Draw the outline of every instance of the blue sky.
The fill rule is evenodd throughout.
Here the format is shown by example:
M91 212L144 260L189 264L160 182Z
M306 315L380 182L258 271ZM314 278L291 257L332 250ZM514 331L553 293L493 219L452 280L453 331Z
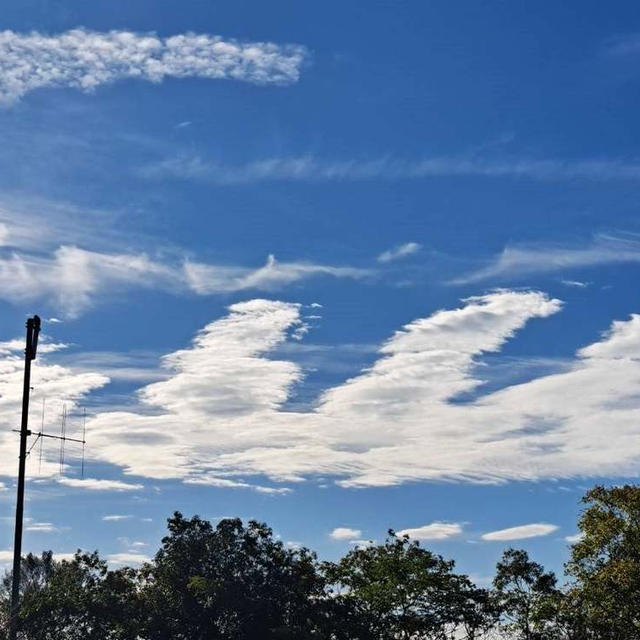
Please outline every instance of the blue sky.
M0 483L0 562L10 557L19 410L21 338L25 316L38 312L45 320L43 350L34 369L33 422L40 421L44 398L47 429L58 432L63 404L70 411L69 430L78 432L87 409L87 473L83 481L72 445L61 478L56 448L46 445L41 466L35 448L29 463L26 550L98 549L113 562L136 562L153 553L174 508L212 518L235 516L266 520L285 541L315 547L323 558L338 557L359 540L382 540L387 529L406 530L483 582L506 546L522 546L557 571L565 559L583 491L596 482L612 483L638 476L640 326L637 281L640 271L639 182L637 105L640 86L640 19L634 2L581 3L322 2L6 2L3 7L0 43Z

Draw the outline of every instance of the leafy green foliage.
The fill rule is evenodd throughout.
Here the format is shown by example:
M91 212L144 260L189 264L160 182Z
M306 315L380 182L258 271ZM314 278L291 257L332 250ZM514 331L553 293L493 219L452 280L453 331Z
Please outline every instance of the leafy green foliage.
M571 593L580 600L580 614L585 620L584 624L593 638L604 640L628 640L640 638L640 487L628 485L608 488L596 486L585 495L582 502L588 507L583 511L578 524L583 538L573 546L571 558L567 565L567 573L573 580Z
M132 569L108 570L105 562L99 559L97 553L89 554L77 553L72 561L54 562L51 552L45 552L40 557L29 554L22 560L21 575L21 608L19 622L19 633L30 640L135 640L137 636L139 609L137 597L135 573ZM9 607L10 579L7 575L2 584L3 606L6 617Z
M578 524L583 538L574 545L566 569L570 582L560 588L555 577L521 550L507 549L497 566L492 591L478 588L464 575L456 572L454 563L391 531L383 544L354 549L337 562L320 563L308 549L290 549L277 540L266 525L252 521L245 525L238 519L225 519L215 526L197 516L188 519L176 512L168 522L168 533L154 559L137 570L129 568L110 570L97 553L77 553L72 560L56 561L50 551L21 559L19 640L477 640L501 637L511 640L640 640L640 487L593 488L583 499L585 507ZM0 582L0 640L6 640L11 584L10 574Z
M356 636L384 639L398 639L423 638L446 639L456 630L465 629L469 638L473 638L482 630L493 626L494 615L489 596L485 591L475 588L467 577L453 573L454 563L432 553L407 537L397 537L391 530L385 544L352 550L336 564L327 563L324 570L328 578L338 589L338 599L347 605L347 609L358 613L358 619L370 635Z
M222 520L214 530L210 523L197 517L186 519L179 513L169 520L169 536L165 537L153 563L144 568L142 573L145 584L143 597L148 615L145 632L151 640L177 640L305 637L318 626L321 616L318 604L324 595L324 580L317 574L315 556L305 549L293 550L274 540L270 528L253 521L245 528L239 519Z
M511 633L514 639L531 640L551 640L556 637L553 622L560 593L556 588L557 579L553 573L544 571L542 566L530 560L526 551L510 549L503 554L502 559L498 562L494 585L505 628Z

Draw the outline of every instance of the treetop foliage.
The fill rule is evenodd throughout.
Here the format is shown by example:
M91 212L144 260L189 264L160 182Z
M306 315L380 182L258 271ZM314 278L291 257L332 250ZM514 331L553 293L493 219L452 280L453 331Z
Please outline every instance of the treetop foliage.
M640 640L640 487L628 485L620 487L595 487L586 494L579 524L581 539L572 546L564 586L523 550L507 549L497 565L491 589L475 586L469 577L456 571L455 563L390 530L384 543L352 549L337 562L320 562L311 550L287 548L263 522L224 519L215 526L197 516L187 518L177 511L168 521L168 532L154 558L139 568L110 569L97 553L76 552L74 559L57 561L50 551L23 557L20 579L21 608L18 623L20 640L475 640L494 638L514 640ZM12 575L6 574L0 585L0 640L6 639Z

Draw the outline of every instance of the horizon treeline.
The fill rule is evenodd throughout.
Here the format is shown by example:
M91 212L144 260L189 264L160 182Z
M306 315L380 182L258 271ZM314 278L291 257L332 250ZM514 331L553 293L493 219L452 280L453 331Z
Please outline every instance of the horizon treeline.
M627 485L608 488L596 486L583 497L584 507L578 522L581 537L572 547L563 582L520 549L507 549L498 563L491 588L480 588L465 575L457 572L454 561L435 554L411 539L390 532L384 543L353 549L337 562L319 561L315 553L305 548L287 548L264 523L225 518L215 526L197 516L186 518L177 511L168 521L168 532L153 560L136 569L128 567L111 570L98 553L77 553L72 560L56 561L50 551L23 557L21 571L21 607L18 622L20 640L474 640L502 638L512 640L640 640L640 487ZM0 640L6 640L12 576L7 572L0 585Z

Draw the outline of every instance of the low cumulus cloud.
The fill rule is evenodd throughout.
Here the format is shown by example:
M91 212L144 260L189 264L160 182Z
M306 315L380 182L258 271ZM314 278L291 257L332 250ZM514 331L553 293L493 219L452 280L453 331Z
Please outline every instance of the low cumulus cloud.
M362 531L358 529L346 527L338 527L333 529L329 535L332 539L341 541L344 540L352 540L358 538L362 535Z
M157 83L167 78L197 77L209 79L230 79L259 84L289 84L297 81L303 64L308 57L307 49L298 45L282 45L265 42L243 42L205 34L186 33L164 38L155 35L116 30L104 33L75 28L62 34L48 35L36 32L25 34L8 30L0 33L0 102L7 104L14 103L27 93L36 89L66 87L88 91L124 78L141 79Z
M552 524L538 523L533 524L528 524L490 532L482 535L482 540L487 541L496 541L500 542L526 539L545 536L558 531L558 526Z
M445 540L449 538L455 537L461 534L463 530L463 525L459 523L434 522L420 527L403 529L395 533L399 536L407 536L414 540L423 541Z

